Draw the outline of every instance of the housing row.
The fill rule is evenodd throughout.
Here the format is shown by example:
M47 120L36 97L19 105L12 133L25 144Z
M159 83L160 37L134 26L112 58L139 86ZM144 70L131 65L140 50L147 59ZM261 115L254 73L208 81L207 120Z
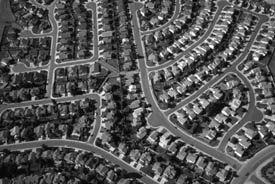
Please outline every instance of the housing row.
M94 26L92 21L92 17L93 13L85 4L75 0L71 1L60 0L56 3L55 10L55 17L58 23L59 27L57 46L57 55L56 60L58 63L71 61L77 59L87 59L92 57L94 48L93 43L93 36Z
M155 1L149 1L149 0L144 2L143 7L138 11L138 15L141 27L140 26L141 31L151 30L157 28L166 23L170 20L175 12L176 6L177 5L175 1L176 0L164 0L153 2Z
M1 114L1 125L0 123L1 131L1 142L2 144L6 143L10 144L16 142L39 140L42 140L48 138L67 138L79 140L86 141L90 135L92 128L93 130L94 113L96 109L95 104L95 100L87 98L86 99L67 102L62 102L58 103L54 102L49 104L29 106L20 108L10 109L5 110Z
M34 72L24 72L20 73L6 74L1 76L0 92L1 93L0 97L1 103L18 103L24 101L28 101L41 99L45 98L46 93L46 89L48 77L48 72L43 70L42 71Z
M7 58L12 58L13 62L12 64L17 64L21 63L25 65L27 67L36 67L43 66L48 64L51 58L51 44L52 40L51 37L31 38L20 37L20 29L11 26L7 26L4 30L3 37L1 44L1 53Z
M55 78L53 86L54 93L53 95L54 97L67 96L73 96L88 93L92 93L99 90L108 74L109 74L109 71L100 64L97 62L95 62L91 64L77 65L65 67L55 69Z
M99 57L99 61L106 62L114 67L118 70L122 70L126 71L137 70L135 47L132 30L130 13L129 10L128 3L123 3L123 1L118 1L112 2L104 1L99 3L98 4L98 12L100 12L100 15L98 19L99 35L99 51L100 55ZM115 19L112 17L117 17Z
M162 127L155 129L141 127L139 130L140 133L136 135L135 141L144 142L142 147L131 148L133 147L131 145L120 143L117 149L110 151L117 156L127 162L132 166L148 175L158 182L167 183L171 182L179 184L188 183L190 180L194 183L208 183L212 182L223 183L229 182L232 178L233 169L228 166L208 156L189 145L176 138L173 134ZM200 174L200 179L196 179L194 178ZM172 157L176 161L172 163ZM166 155L160 154L166 152ZM184 166L184 170L180 169Z
M216 11L216 3L212 1L207 1L203 2L200 1L196 2L191 2L190 8L187 4L182 6L186 9L191 8L193 12L189 16L189 14L183 16L178 14L178 18L174 21L166 28L162 30L152 33L148 35L145 35L144 40L145 45L148 64L149 65L161 64L170 60L184 51L204 34L204 31L210 23L212 18L212 14ZM184 3L190 3L190 1L188 1Z
M230 16L234 14L234 21L230 21L231 25L227 24L222 29L227 28L228 32L225 37L225 33L219 34L218 32L211 34L209 38L200 45L188 53L175 63L165 68L155 72L155 74L151 76L153 89L158 100L160 107L164 109L178 104L182 100L194 93L200 88L205 85L228 67L234 63L238 57L237 56L242 54L241 50L247 45L246 38L252 33L253 27L255 24L251 15L241 13L236 11L232 8L228 9ZM216 24L213 31L218 30L219 24ZM219 38L219 41L215 42L210 41ZM242 16L242 19L237 19L237 16Z
M53 29L49 20L49 13L48 9L39 7L33 4L31 0L25 0L21 1L15 0L11 0L10 3L11 10L15 18L17 24L18 24L25 30L30 30L35 34L41 34L50 32Z
M95 154L69 148L57 147L52 147L42 146L32 150L16 151L10 151L8 150L1 152L0 157L1 163L0 168L4 171L0 174L4 177L1 177L0 182L7 184L29 184L33 183L40 184L56 184L60 183L77 184L88 182L95 184L101 183L103 181L107 184L115 182L118 184L130 184L134 182L136 184L141 184L138 179L132 178L130 175L126 178L128 171L124 170L119 166L112 163L107 159ZM70 172L65 171L70 167ZM3 169L8 165L9 169Z
M228 129L240 121L244 115L247 111L249 103L248 94L246 87L240 79L234 74L228 74L228 75L209 89L207 90L197 98L177 111L171 115L169 119L177 126L184 129L184 130L202 140L207 142L212 146L217 146L221 138L226 133Z

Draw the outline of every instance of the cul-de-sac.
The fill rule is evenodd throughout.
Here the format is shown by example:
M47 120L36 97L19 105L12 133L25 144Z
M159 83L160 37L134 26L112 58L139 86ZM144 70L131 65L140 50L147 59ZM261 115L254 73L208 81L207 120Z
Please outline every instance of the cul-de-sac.
M271 184L275 183L275 7L275 0L0 0L0 184Z

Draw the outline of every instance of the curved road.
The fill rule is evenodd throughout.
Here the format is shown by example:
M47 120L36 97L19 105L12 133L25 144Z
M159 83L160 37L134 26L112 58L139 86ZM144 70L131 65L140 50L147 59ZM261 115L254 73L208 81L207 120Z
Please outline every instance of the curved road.
M167 120L166 114L165 114L161 111L160 110L156 102L152 93L151 92L149 81L147 73L148 73L146 66L146 62L144 58L140 58L138 62L140 67L142 87L145 94L146 98L148 101L152 106L152 111L153 111L148 120L149 124L150 124L155 127L159 126L163 126L165 127L175 135L182 139L187 143L193 145L200 150L213 157L223 162L225 162L238 169L241 167L241 164L235 159L229 156L228 156L221 152L212 148L206 144L202 142L200 142L183 132L178 129ZM130 9L132 13L133 17L132 21L134 34L134 38L136 42L138 55L144 56L143 51L140 35L136 14L137 9L134 3L133 3L131 4L130 5ZM199 91L203 93L203 90ZM191 100L193 99L189 99L187 100ZM183 104L182 102L181 107Z
M226 74L230 72L235 73L239 73L237 69L236 70L237 65L245 59L252 45L254 40L256 37L258 33L261 28L261 25L265 23L269 19L265 16L259 16L260 19L250 38L249 42L246 46L244 50L241 55L237 58L231 66L224 71L223 72L222 74L216 77L209 82L204 86L194 93L191 96L184 100L179 103L175 108L165 111L165 114L168 115L178 110L183 106L186 104L187 104L192 101L192 99L198 98L198 96L208 89L207 88L211 86L215 83L221 78L225 76ZM245 81L247 81L246 79Z
M247 113L244 116L241 120L230 128L226 133L218 147L219 150L223 152L224 151L229 139L247 122L250 121L257 121L255 122L262 120L263 116L262 112L256 107L255 102L255 95L254 90L251 85L250 83L245 76L238 71L236 69L235 72L238 76L244 83L249 89L249 97L250 97L249 101L249 105Z
M141 31L142 36L143 35L152 33L156 31L158 31L164 29L169 26L172 22L177 19L178 15L180 12L180 0L176 0L175 4L175 8L173 16L164 24L157 28L151 30L145 31ZM139 8L138 8L139 10L142 6ZM142 3L139 4L143 5ZM138 20L139 22L139 19Z
M266 160L274 156L275 154L275 146L269 146L258 153L250 159L247 163L243 164L238 173L238 177L232 180L232 184L244 184L250 173L251 173L256 170L257 167Z
M93 152L100 155L104 158L115 164L119 165L127 171L129 172L140 173L139 171L132 167L127 163L118 158L115 157L106 151L102 149L86 143L77 141L69 140L63 140L58 139L54 140L47 140L31 142L17 144L9 145L4 145L0 146L0 150L6 149L13 150L19 150L30 149L38 147L41 147L42 143L50 147L66 147L78 149L83 150L89 152ZM141 177L140 180L147 184L157 184L154 180L149 177L145 175L142 175L142 179Z
M163 68L165 68L173 64L177 61L179 60L185 55L201 44L205 40L209 37L212 32L213 29L217 22L221 12L225 6L229 5L230 4L226 1L220 1L217 3L218 7L218 8L215 14L213 19L210 24L210 25L207 29L207 30L199 40L195 42L183 52L181 53L176 57L172 60L166 62L160 65L152 67L148 67L149 69L149 71L159 70Z
M144 58L138 60L140 67L142 87L148 101L152 106L153 111L148 121L153 126L164 126L174 134L184 140L185 142L194 146L205 153L219 160L227 163L239 170L239 175L243 177L233 179L233 184L243 184L245 179L244 175L248 172L250 172L256 168L261 162L275 153L274 147L269 147L260 152L251 159L247 164L243 165L232 157L225 155L221 150L216 150L205 144L196 140L190 136L179 130L167 120L167 116L188 102L195 98L209 86L219 79L217 78L214 79L208 84L189 98L180 103L176 108L169 110L164 113L159 109L151 91L150 83L148 77L148 71L146 67L146 62ZM120 159L117 158L105 151L99 148L87 143L70 140L45 140L37 142L39 141L8 145L1 145L0 150L5 149L17 150L18 149L28 149L41 146L41 144L45 144L49 146L66 146L84 150L87 151L91 151L101 155L112 162L119 165L128 171L139 172ZM130 7L133 17L132 22L133 24L134 36L137 46L138 55L144 56L136 14L137 8L134 3L130 3ZM0 112L6 108L25 106L46 103L51 103L51 99L42 100L31 102L26 102L19 104L14 104L4 105L0 107ZM98 94L88 94L83 96L71 97L66 97L55 100L58 102L74 100L90 96L95 99L96 99L100 105L100 98ZM242 54L231 67L225 70L225 71L219 78L224 76L227 72L234 72L238 74L235 69L238 63L242 61L245 57L245 54ZM260 28L260 25L266 21L266 16L260 16L260 22L257 26L251 38L252 41L254 40ZM94 142L96 134L100 126L100 117L97 117L97 121L94 134L89 141L90 143ZM140 179L146 183L155 184L156 182L149 177L144 176ZM217 15L226 4L223 0L224 5L219 5L219 9L215 16L213 23L218 19ZM154 68L155 69L165 67L176 61L172 61ZM52 75L48 75L52 78L53 76L53 69L56 67L54 62L49 68ZM247 53L252 44L250 41L243 52ZM210 27L208 30L210 34L214 24L211 24L212 28ZM59 64L58 66L65 65L69 63ZM242 80L244 76L240 75ZM82 62L91 62L91 60L87 61ZM78 64L79 64L79 61L74 62ZM248 82L246 79L244 81ZM55 51L53 51L54 55ZM251 95L253 95L252 91Z
M57 103L79 100L86 98L90 98L96 100L97 104L97 111L96 109L97 114L102 114L100 113L101 107L101 100L99 95L95 93L93 94L86 94L79 96L70 97L66 97L55 99ZM46 99L42 100L39 100L35 101L25 102L17 104L13 104L3 105L0 106L0 115L5 109L14 108L18 108L27 106L36 105L47 104L52 103L52 100L50 99ZM99 130L101 121L101 117L100 116L96 116L96 121L92 136L89 138L89 142L92 143L95 141L96 135Z

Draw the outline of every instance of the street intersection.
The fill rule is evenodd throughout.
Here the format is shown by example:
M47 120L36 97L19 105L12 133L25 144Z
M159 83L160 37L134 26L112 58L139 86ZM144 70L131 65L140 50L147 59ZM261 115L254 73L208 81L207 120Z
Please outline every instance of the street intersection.
M174 59L161 65L153 67L147 67L146 56L144 52L144 46L141 39L142 35L150 33L157 30L141 32L139 28L139 23L137 15L137 10L141 7L141 3L134 2L130 4L130 12L132 16L132 25L134 38L137 48L137 54L142 57L138 59L139 68L143 92L147 100L151 104L152 112L148 119L149 125L153 127L163 126L185 142L193 146L208 155L223 162L227 163L238 170L238 177L231 181L235 184L243 184L247 177L247 173L251 173L263 161L274 155L275 151L273 146L269 146L257 154L245 164L226 154L225 153L225 147L230 137L244 125L247 121L260 121L262 118L262 114L257 108L255 104L255 95L251 84L248 79L236 68L246 57L261 27L268 19L268 16L249 12L259 17L259 21L252 35L241 56L236 59L233 64L220 75L216 77L189 97L181 102L174 108L164 111L160 110L153 93L149 78L149 73L166 67L173 64L183 56L208 38L216 22L221 11L229 3L226 1L218 1L218 8L210 25L200 40L196 42L180 55ZM169 115L176 111L196 98L220 79L231 72L237 74L240 79L249 87L250 102L248 112L240 122L228 131L217 148L213 148L201 141L174 126L169 120ZM43 66L39 68L25 68L24 71L33 71L45 69L49 72L48 76L47 99L24 102L17 104L5 104L0 106L0 113L7 109L12 108L51 103L53 97L52 95L55 69L60 67L84 64L88 64L92 62L97 62L100 56L98 46L97 2L91 2L87 5L93 10L93 21L95 26L94 35L94 50L93 57L89 59L74 61L60 64L55 62L56 58L56 47L58 39L58 23L54 17L54 11L55 3L47 7L49 10L49 16L53 31L43 35L30 35L35 37L52 36L51 55L51 61L47 66ZM0 146L1 150L5 149L18 150L35 148L45 144L49 146L58 146L69 147L94 152L109 160L114 163L119 165L128 171L139 172L124 161L118 158L95 145L96 136L100 129L101 123L100 111L101 103L101 95L96 93L79 96L71 96L58 98L54 99L58 102L72 101L88 97L97 100L97 110L99 115L96 118L94 131L88 142L84 142L69 140L47 140L27 142ZM175 12L171 20L158 29L162 29L168 26L170 22L174 20L180 10L179 4L179 0L177 0ZM156 182L149 177L143 175L141 179L144 183L148 183L152 184ZM119 73L113 67L106 63L100 63L114 74Z

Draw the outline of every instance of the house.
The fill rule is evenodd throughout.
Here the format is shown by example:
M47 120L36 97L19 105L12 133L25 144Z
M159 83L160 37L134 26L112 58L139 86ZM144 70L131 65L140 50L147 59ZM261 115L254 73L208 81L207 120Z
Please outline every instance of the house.
M265 126L264 126L260 125L262 126L257 127L259 135L260 135L262 139L266 137L268 135L269 129Z
M163 177L167 179L174 179L175 175L176 177L176 172L175 168L171 165L168 165L164 171L163 173Z
M127 145L124 143L119 143L118 148L119 152L123 155L125 155L127 153L128 149Z
M76 155L77 157L77 152L71 152L69 153L68 153L64 156L64 160L68 163L74 163L75 161Z
M141 155L140 151L138 149L134 149L130 151L130 158L132 161L137 162Z
M194 84L188 80L183 80L182 85L183 87L187 88L192 86Z
M251 146L251 142L245 135L241 135L240 137L239 135L238 141L239 139L239 144L245 149L246 149Z
M137 136L138 139L143 139L147 134L147 129L143 126L144 127L140 127L138 131L136 136Z
M193 106L193 112L197 114L198 115L202 113L203 110L196 102Z
M166 67L164 70L164 77L167 81L173 78L172 72L170 72L169 69L168 71Z
M152 172L153 171L155 175L161 176L164 170L164 168L163 168L161 163L159 162L155 162L152 168Z
M226 106L222 109L221 113L226 116L227 116L227 117L232 115L233 114L234 114L230 109L228 106Z
M139 163L144 166L146 166L152 161L152 157L150 153L151 152L144 152L141 156L139 160Z
M156 130L158 133L163 135L164 134L169 131L165 128L161 126L162 127L160 127Z
M186 149L188 149L184 146L182 146L179 151L177 155L175 156L180 160L184 160L187 154Z
M210 90L213 94L213 95L218 101L223 95L219 89L217 88L210 88Z
M199 169L203 171L207 164L206 159L202 156L200 156L197 161L196 164Z
M210 131L209 129L205 136L209 141L211 141L215 139L217 135L217 130L216 129L214 130L210 129Z
M215 163L214 163L210 161L210 163L209 161L205 169L206 174L210 176L214 176L216 174L217 170L216 166L215 168Z
M246 128L245 131L245 135L248 139L252 140L257 134L258 136L258 131L254 129L250 128Z
M178 93L176 89L175 91L175 89L171 87L168 91L167 94L172 98L177 98Z
M234 111L235 111L239 108L241 104L241 100L239 99L233 99L229 104L231 109Z
M107 181L109 181L111 183L116 180L118 176L117 175L113 170L109 170L106 177Z
M275 136L275 123L270 121L266 124L266 126L273 135Z
M161 78L161 76L159 72L155 72L153 78L153 83L154 83L158 82Z
M184 125L187 121L187 119L183 114L179 113L177 113L177 120L178 120L180 124Z
M174 65L172 65L172 69L171 70L174 76L177 76L180 72L180 70L178 66Z
M216 174L216 175L219 179L219 180L223 182L226 181L228 174L229 176L229 171L225 169L220 169Z
M132 84L130 86L129 84L128 91L131 92L135 93L137 90L137 86Z
M242 158L243 155L245 150L244 149L240 144L235 144L233 148L234 152L238 157Z
M3 142L1 143L6 142L7 142L8 138L8 134L9 134L8 130L3 130L1 131L0 132L0 142Z
M249 61L245 63L244 66L244 71L250 70L251 68L255 66L255 63L251 61Z
M195 75L189 75L187 78L187 80L191 82L192 83L193 83L197 84L199 81Z
M96 172L102 176L104 176L102 177L106 176L107 173L109 169L107 169L109 168L104 165L100 163L96 168Z
M134 118L138 118L142 113L144 110L144 108L142 107L135 109L133 113L132 113Z
M178 142L176 141L172 142L168 147L168 151L172 153L170 154L175 154L177 152L177 148Z
M99 74L100 74L101 70L101 66L98 62L94 62L94 63L90 65L90 75L95 76Z
M81 152L76 155L78 156L76 156L74 161L76 165L84 165L85 161L84 163L84 158L85 154L82 152Z
M43 151L41 155L42 158L46 158L51 159L53 154L53 152L49 150L45 150L47 151Z
M127 179L123 178L121 179L116 183L119 184L130 184L131 183L130 179Z
M217 122L221 123L225 123L227 119L228 118L221 113L217 114L214 118Z
M185 93L186 89L184 86L177 86L177 88L176 89L179 94L181 94Z
M150 135L148 136L147 141L152 144L157 144L157 141L159 133L156 131L152 131Z
M183 174L181 174L176 181L176 184L185 184L187 179L188 179L188 176Z
M215 128L218 132L220 130L221 124L220 122L219 122L214 119L213 118L208 126L210 129Z
M199 98L199 102L204 110L206 108L210 105L209 101L203 98Z
M187 156L186 160L188 163L195 164L197 160L198 156L196 153L189 153Z
M20 132L20 130L19 126L15 126L11 129L10 130L10 135L13 136L18 136Z
M111 135L107 132L105 130L101 136L102 142L104 144L109 144L109 143L111 140Z
M167 148L168 143L170 142L173 136L172 135L170 132L168 132L164 133L160 138L159 145L160 146L163 148Z
M11 180L7 178L1 178L0 180L0 184L10 184L11 182Z
M233 94L233 98L236 99L240 99L242 95L242 91L241 93L240 89L236 88L234 88L232 92Z

